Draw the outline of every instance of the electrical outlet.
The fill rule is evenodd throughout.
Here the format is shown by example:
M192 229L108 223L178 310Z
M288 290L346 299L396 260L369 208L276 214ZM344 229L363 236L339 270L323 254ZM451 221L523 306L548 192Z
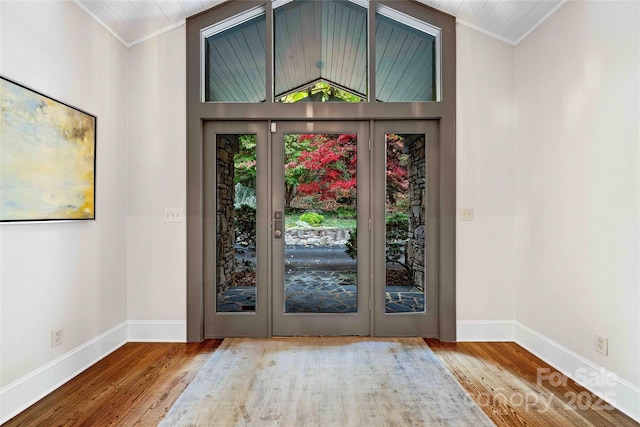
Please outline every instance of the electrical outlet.
M64 330L62 327L61 329L53 330L51 332L51 347L53 348L58 346L62 344L64 339Z
M183 218L182 209L178 208L165 208L164 211L164 222L183 222Z
M594 341L594 347L595 351L602 354L606 356L608 355L608 338L597 334L595 334Z

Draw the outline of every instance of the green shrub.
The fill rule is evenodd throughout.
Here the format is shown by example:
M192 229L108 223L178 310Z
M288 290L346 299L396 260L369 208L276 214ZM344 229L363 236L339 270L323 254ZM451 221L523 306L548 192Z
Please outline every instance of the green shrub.
M357 228L352 228L354 229L349 230L349 237L345 245L345 253L353 259L357 259Z
M386 258L387 262L394 262L402 265L407 268L400 260L402 256L406 255L406 242L408 238L409 218L406 213L396 212L386 217Z
M235 227L235 239L236 265L237 271L255 271L256 244L256 223L257 219L256 212L257 208L244 204L235 209L234 223Z
M387 216L385 221L386 223L386 232L387 240L403 240L407 239L408 235L409 223L409 218L408 214L401 212L395 212Z
M342 219L355 219L357 215L357 213L355 209L351 208L341 207L336 207L335 211L337 218Z
M401 257L406 256L406 243L408 238L409 216L405 213L397 212L391 214L386 217L386 237L385 254L386 262L391 262L399 264L403 267L411 274L410 267L401 261ZM349 237L345 245L345 253L353 259L357 258L357 230L353 228L349 233Z
M324 220L324 216L321 215L313 212L307 212L309 213L305 213L300 216L299 220L307 223L313 227L316 227L320 225Z

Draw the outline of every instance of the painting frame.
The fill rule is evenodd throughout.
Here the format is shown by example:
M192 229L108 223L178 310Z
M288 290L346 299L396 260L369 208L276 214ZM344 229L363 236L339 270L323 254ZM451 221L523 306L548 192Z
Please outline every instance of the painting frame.
M0 75L0 223L13 223L59 221L96 221L97 116L49 96L4 76Z

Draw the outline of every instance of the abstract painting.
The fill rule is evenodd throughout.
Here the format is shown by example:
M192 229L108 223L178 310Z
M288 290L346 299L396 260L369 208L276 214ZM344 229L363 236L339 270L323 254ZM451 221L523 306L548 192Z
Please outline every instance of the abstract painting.
M95 216L96 117L53 99L0 76L0 222L64 220L92 220Z

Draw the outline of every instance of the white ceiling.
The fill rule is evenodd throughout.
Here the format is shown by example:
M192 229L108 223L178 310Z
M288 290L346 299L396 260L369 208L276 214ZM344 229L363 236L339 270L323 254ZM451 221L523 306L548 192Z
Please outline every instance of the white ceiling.
M106 28L125 45L132 46L164 32L184 24L186 18L222 3L227 0L74 0L86 11ZM567 0L417 0L454 16L462 23L515 46L534 29L563 4Z

